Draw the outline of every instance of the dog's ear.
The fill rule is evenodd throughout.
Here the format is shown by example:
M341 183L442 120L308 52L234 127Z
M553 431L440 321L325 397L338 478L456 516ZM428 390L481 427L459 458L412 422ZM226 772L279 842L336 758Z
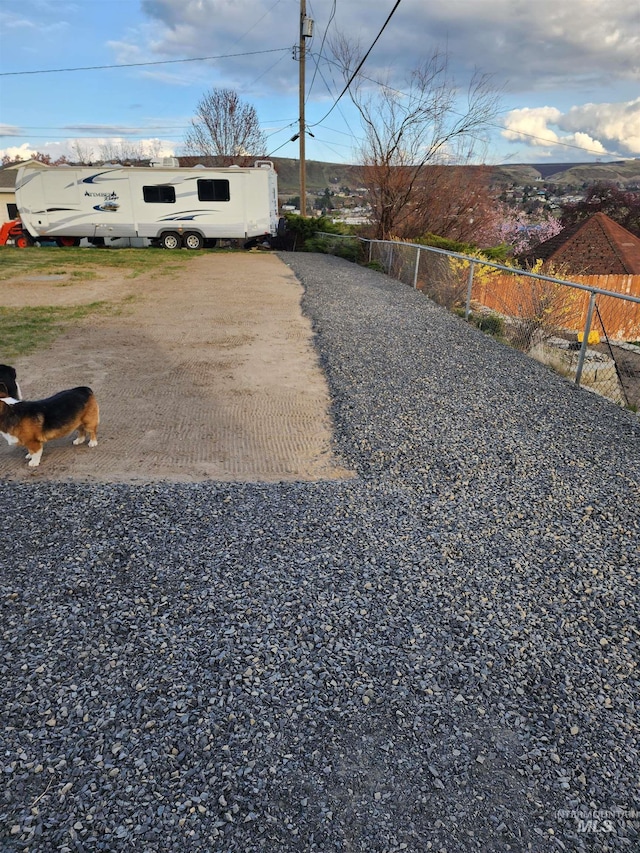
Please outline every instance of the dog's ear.
M10 396L9 393L8 389L5 383L1 382L0 383L0 397L6 397Z

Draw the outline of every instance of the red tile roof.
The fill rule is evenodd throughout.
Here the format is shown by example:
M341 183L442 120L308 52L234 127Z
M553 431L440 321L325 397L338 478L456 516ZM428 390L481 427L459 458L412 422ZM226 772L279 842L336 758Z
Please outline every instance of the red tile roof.
M588 219L564 229L555 236L533 248L527 255L526 260L530 262L540 259L562 268L564 272L575 275L640 275L640 239L625 229L603 213L596 213Z

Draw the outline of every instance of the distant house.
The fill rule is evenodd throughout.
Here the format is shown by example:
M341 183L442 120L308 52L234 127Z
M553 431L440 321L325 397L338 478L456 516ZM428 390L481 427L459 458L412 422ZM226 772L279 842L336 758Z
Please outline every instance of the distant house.
M15 198L15 187L17 172L20 167L25 165L36 166L47 169L46 165L38 161L29 160L27 161L22 161L0 168L0 224L14 219L18 216Z
M568 280L576 284L640 298L640 240L603 213L597 213L586 220L563 230L553 237L539 244L518 260L531 267L538 260L543 261L543 272L552 277ZM589 294L587 290L570 293L565 287L561 292L543 283L532 286L532 279L510 274L497 273L491 276L479 277L474 286L472 297L476 303L509 317L521 317L524 311L539 310L546 300L562 317L554 322L565 330L579 332L584 329L589 303ZM602 294L597 299L598 313L596 331L614 341L635 341L640 339L640 304ZM558 293L564 294L565 302L559 300Z
M537 260L552 264L563 276L570 275L640 275L640 240L605 214L598 212L588 219L564 229L556 235L532 248L522 260L531 265Z

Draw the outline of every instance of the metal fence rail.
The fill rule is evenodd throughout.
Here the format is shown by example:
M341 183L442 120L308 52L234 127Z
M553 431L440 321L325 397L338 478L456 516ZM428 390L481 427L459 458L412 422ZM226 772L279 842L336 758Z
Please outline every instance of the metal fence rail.
M359 254L365 263L422 292L444 307L461 315L484 331L546 364L575 382L635 411L640 410L640 276L627 277L626 289L636 288L637 295L631 292L623 293L594 286L593 278L569 280L517 269L506 265L441 249L403 242L376 240L318 232L326 252L352 258Z

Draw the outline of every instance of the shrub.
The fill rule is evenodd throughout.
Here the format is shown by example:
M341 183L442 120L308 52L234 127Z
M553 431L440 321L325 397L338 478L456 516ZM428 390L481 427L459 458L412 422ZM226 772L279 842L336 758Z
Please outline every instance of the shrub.
M363 246L359 240L355 239L342 239L333 242L332 254L355 263L360 263L363 258Z
M506 244L504 243L494 247L484 248L478 250L487 260L506 265L512 265L510 261L512 249Z
M433 234L428 233L411 241L419 245L429 246L447 251L454 252L461 254L471 254L476 248L470 244L465 243Z
M297 239L296 241L299 246L304 246L307 240L314 238L318 231L330 234L344 234L349 232L345 227L335 223L328 218L323 216L317 217L304 217L286 212L285 217L287 224L287 230L295 234Z
M306 239L303 245L303 251L324 253L334 255L356 263L361 262L362 258L363 249L360 241L355 238L351 239L339 236L335 239L323 234L318 234Z
M493 313L478 317L475 321L477 326L480 330L497 338L503 337L505 328L504 320L497 314Z
M330 244L325 238L316 236L307 238L299 249L306 252L326 253L330 253Z
M502 244L498 246L486 248L479 248L475 245L454 240L442 237L432 234L426 234L410 242L420 245L429 246L460 254L481 258L498 263L505 264L509 260L511 251L510 247L506 244Z

